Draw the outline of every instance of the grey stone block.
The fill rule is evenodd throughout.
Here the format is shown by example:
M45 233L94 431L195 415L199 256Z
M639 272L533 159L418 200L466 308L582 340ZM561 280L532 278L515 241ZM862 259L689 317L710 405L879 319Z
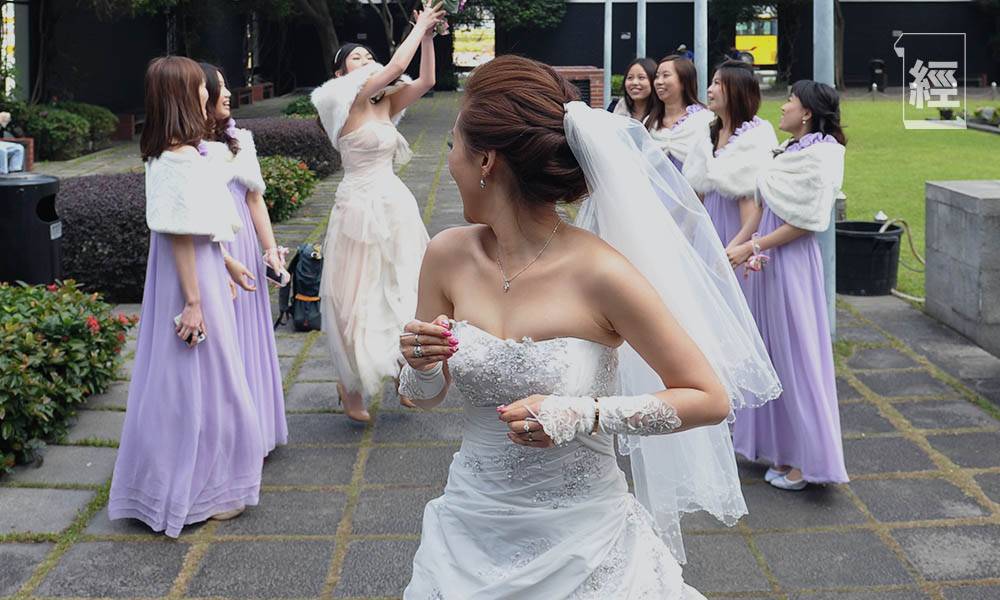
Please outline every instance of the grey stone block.
M994 473L992 474L983 474L975 477L976 481L980 486L985 494L994 502L1000 504L1000 474Z
M422 519L425 507L429 501L442 495L442 489L406 488L400 489L366 490L361 493L352 518L352 533L357 534L420 534Z
M970 585L970 586L954 588L944 588L943 593L946 600L976 600L995 599L1000 598L1000 586L978 586Z
M291 414L286 417L288 425L289 437L289 444L359 444L366 428L352 421L342 414L317 413L319 414Z
M263 468L263 485L327 485L346 484L350 482L358 450L351 448L332 448L328 449L306 448L278 447L269 456Z
M311 358L304 361L301 365L298 374L298 381L332 381L336 380L336 374L332 360L329 357L319 358Z
M365 469L365 481L371 483L385 483L423 485L440 485L446 481L448 469L458 446L428 448L376 448L371 451Z
M188 549L188 544L173 542L151 543L117 542L84 542L73 545L61 559L56 567L44 580L37 593L42 596L107 597L124 598L165 596L179 572Z
M859 399L862 398L861 394L856 390L853 387L846 379L839 377L836 379L837 395L839 401Z
M340 522L346 502L345 494L322 492L265 492L261 496L259 505L250 507L238 518L220 523L218 533L222 535L335 535Z
M938 528L902 529L893 531L892 535L900 544L911 561L922 575L930 580L983 579L1000 577L1000 526L993 525Z
M137 535L153 537L164 537L163 532L155 532L144 523L136 519L117 519L113 521L109 519L106 506L100 510L91 520L85 531L86 534L98 536L108 536ZM187 524L182 530L180 538L192 535L204 526L206 522Z
M877 394L886 397L912 397L945 395L955 393L952 389L923 371L888 371L886 372L862 373L857 375L860 381Z
M315 597L320 595L330 566L335 543L323 541L304 541L262 542L225 542L212 544L189 585L188 596L235 598L274 598Z
M839 406L842 434L856 434L885 433L895 431L893 424L883 417L876 406L867 403L863 404L848 404Z
M844 440L845 459L849 474L880 473L884 472L934 470L936 467L926 454L917 446L908 440L901 438L871 438L856 440Z
M289 387L285 396L285 405L287 410L327 410L339 408L339 397L335 383L331 382L324 383L294 383Z
M409 410L405 412L379 412L375 425L374 442L440 441L457 441L461 439L462 435L464 417L460 414L428 413Z
M865 522L865 517L853 504L848 496L838 486L827 486L811 485L801 492L790 493L767 484L766 483L743 486L744 497L747 503L749 514L742 520L752 529L794 528L859 524Z
M10 477L11 481L22 483L57 484L86 484L97 485L105 483L112 474L117 452L114 448L94 447L50 446L43 451L44 461L41 467L18 467Z
M997 466L997 458L1000 454L1000 433L992 432L990 433L975 433L955 435L942 435L928 436L928 440L933 447L941 452L961 467L986 468Z
M894 407L917 428L928 429L945 429L971 427L989 427L1000 428L1000 424L994 418L972 403L965 401L955 402L919 402L898 404Z
M964 380L973 379L1000 378L1000 359L964 338L952 341L937 340L918 343L916 349L926 355L935 363L954 376Z
M125 410L127 404L129 383L125 382L116 382L111 384L105 393L93 396L89 398L85 406L92 409L97 408L112 408Z
M13 596L20 588L32 575L35 569L52 549L54 544L44 543L36 544L0 544L0 566L0 596Z
M86 410L78 412L76 421L69 430L66 440L71 443L89 439L94 439L118 441L124 424L125 413L116 411L93 411Z
M755 536L756 542L766 561L782 586L785 590L904 584L914 583L904 566L873 532L858 532L841 533L812 533L762 534Z
M94 492L78 490L36 489L20 488L0 488L0 504L3 508L0 512L0 534L25 533L60 533L75 521L79 511L83 510L95 496Z
M847 363L851 368L858 369L890 369L916 367L917 363L904 354L893 348L859 348L854 353Z
M338 584L333 592L335 597L367 596L386 597L400 597L412 574L412 562L418 546L416 541L355 541L349 547ZM384 568L391 564L393 568Z
M876 519L883 522L891 522L938 519L953 519L984 516L988 512L958 488L942 479L899 479L897 480L878 480L856 481L851 483L851 488L862 500Z
M306 334L302 333L292 333L276 335L276 346L278 355L281 356L295 357L299 354L306 340Z
M685 582L703 593L722 592L749 592L770 591L770 586L741 535L686 535L684 541L687 563L682 570Z

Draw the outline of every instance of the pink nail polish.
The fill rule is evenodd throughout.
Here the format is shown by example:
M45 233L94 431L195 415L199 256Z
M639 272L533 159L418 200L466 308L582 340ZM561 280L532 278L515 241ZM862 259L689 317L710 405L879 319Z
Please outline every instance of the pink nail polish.
M451 346L458 346L459 342L458 341L453 339L449 339L448 342Z
M446 337L450 337L453 335L450 330L445 330L442 335Z

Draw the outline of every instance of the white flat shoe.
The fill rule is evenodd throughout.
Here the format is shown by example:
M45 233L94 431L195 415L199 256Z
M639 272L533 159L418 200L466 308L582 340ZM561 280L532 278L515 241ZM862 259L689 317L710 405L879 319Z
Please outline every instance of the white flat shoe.
M782 477L788 474L790 470L782 471L777 470L773 467L769 467L764 476L764 480L769 483L778 477Z
M782 475L770 481L770 485L780 489L791 491L800 491L807 487L808 483L803 479L801 479L794 481L788 479L787 475Z
M210 517L211 520L220 521L225 521L233 519L244 513L245 507L240 508L223 512Z

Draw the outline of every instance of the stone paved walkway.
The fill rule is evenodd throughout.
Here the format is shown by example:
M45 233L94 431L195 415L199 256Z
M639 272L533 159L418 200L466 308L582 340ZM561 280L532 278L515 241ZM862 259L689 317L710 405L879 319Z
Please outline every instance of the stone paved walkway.
M0 598L398 598L408 578L425 502L440 494L459 437L462 413L454 398L432 412L401 410L390 389L372 409L375 421L365 428L350 425L337 406L328 355L320 333L298 334L282 329L277 337L287 395L290 442L266 460L261 504L234 521L190 527L177 542L151 533L135 523L108 522L105 504L127 393L128 360L118 383L106 394L92 399L63 443L49 447L41 468L25 467L0 482ZM762 468L740 464L750 515L729 530L698 514L685 519L688 581L711 598L769 598L777 600L986 600L1000 598L1000 370L1000 361L906 304L893 298L840 299L840 340L837 344L838 382L850 483L794 494L777 491L761 482ZM419 201L431 234L462 221L460 199L445 167L446 137L457 108L457 95L439 94L414 106L402 127L416 154L401 173ZM281 244L321 241L338 177L323 182L310 202L292 220L276 227Z

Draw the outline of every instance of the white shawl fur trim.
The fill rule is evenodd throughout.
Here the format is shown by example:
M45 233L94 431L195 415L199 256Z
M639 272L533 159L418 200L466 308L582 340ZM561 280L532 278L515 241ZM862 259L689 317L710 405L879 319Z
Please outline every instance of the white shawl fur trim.
M209 146L209 154L217 164L224 165L228 171L230 178L240 182L250 190L263 194L266 190L252 134L249 130L241 129L235 129L235 137L239 143L240 151L234 156L225 144Z
M759 173L771 163L772 151L778 144L774 130L770 122L764 121L745 131L727 144L718 157L714 156L714 151L709 134L696 142L691 149L683 165L683 173L696 192L705 193L716 191L728 197L753 197L756 189L756 180Z
M316 108L323 127L326 131L334 148L339 151L339 143L340 133L348 118L350 109L361 89L369 79L384 67L380 64L373 62L344 76L331 79L312 92L310 98ZM385 89L386 94L392 94L413 81L404 75L401 82L391 85ZM393 123L397 125L406 110L392 116Z
M180 154L173 152L165 152L158 158L147 160L145 167L146 199L146 217L147 225L151 231L180 235L207 235L217 242L229 242L235 240L235 234L243 227L227 185L232 176L231 170L215 157L223 150L228 151L224 144L209 141L209 155L204 157L193 153Z
M797 151L781 153L775 157L771 165L758 176L756 200L759 204L763 200L776 215L789 224L802 229L817 232L825 231L829 227L832 209L843 182L845 147L838 143L819 142ZM787 140L781 148L788 145Z
M650 131L651 136L666 154L675 158L683 164L686 160L693 146L699 141L709 137L710 125L716 115L708 109L702 109L691 114L682 122L672 129L662 128Z

